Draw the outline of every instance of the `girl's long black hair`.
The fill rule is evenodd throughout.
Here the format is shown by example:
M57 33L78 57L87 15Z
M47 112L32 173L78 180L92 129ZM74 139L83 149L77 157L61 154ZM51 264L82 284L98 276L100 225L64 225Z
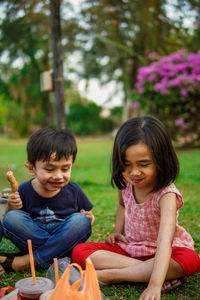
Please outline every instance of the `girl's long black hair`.
M125 153L128 147L137 143L142 142L146 144L149 148L154 162L156 166L157 171L157 175L154 187L153 186L152 192L158 191L160 189L167 186L175 180L179 172L179 164L178 159L167 131L163 123L154 117L150 116L140 116L128 120L120 127L115 138L113 149L112 160L112 173L111 182L114 187L114 184L121 190L126 187L126 183L123 177L122 173L125 169Z

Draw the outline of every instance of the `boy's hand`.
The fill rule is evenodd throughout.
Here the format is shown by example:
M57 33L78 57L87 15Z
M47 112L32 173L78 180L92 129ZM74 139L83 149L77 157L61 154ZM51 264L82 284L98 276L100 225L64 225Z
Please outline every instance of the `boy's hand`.
M116 242L116 241L120 241L125 243L127 244L128 242L123 234L119 233L112 233L114 234L110 234L106 239L105 242L112 246L114 246Z
M82 210L81 208L80 213L83 213L85 216L86 214L86 216L89 220L91 223L91 225L93 225L95 221L95 218L91 210L89 211L85 211L83 208Z
M20 197L18 192L17 192L10 194L8 197L8 208L11 209L18 210L16 209L21 209L23 205L22 206L22 201Z

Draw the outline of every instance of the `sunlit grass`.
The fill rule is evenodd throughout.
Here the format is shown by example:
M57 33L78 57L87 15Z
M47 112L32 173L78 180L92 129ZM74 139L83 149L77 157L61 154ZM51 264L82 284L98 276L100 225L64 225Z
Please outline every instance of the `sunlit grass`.
M117 196L117 189L112 188L110 182L110 161L113 141L78 140L78 154L72 172L72 180L78 183L94 205L94 212L96 219L90 241L104 241L106 235L113 230L115 219L115 214L118 201ZM176 182L177 186L183 195L185 202L184 207L180 210L179 222L194 237L196 250L200 253L200 187L200 149L193 150L182 150L177 152L180 162L180 174ZM26 158L26 139L16 140L11 140L5 137L0 137L0 189L10 186L6 180L7 162L8 162L13 171L18 182L20 183L30 178L29 174L24 165ZM162 297L162 299L199 299L200 291L200 272L190 277L182 280L182 286L168 294ZM111 299L138 299L140 294L146 285L144 284L126 284L112 285L103 288L103 292ZM0 288L9 284L13 286L16 281L25 276L31 276L30 272L17 272L0 277ZM4 238L0 245L0 249L12 251L16 247L9 241ZM37 276L45 276L45 271L38 269L36 272Z

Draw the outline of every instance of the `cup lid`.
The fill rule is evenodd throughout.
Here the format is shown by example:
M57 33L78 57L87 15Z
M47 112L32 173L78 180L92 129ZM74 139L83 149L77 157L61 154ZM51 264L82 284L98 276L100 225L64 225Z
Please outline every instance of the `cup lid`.
M43 277L36 277L36 285L33 284L33 279L32 277L28 277L20 280L15 283L15 288L19 288L19 291L23 293L29 293L33 294L42 293L48 290L53 289L54 285L53 281L47 278Z

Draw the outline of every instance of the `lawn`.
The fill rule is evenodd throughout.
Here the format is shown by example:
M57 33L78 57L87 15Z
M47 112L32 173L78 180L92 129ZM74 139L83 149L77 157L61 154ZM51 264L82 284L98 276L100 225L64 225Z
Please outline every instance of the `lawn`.
M96 217L96 221L93 227L93 232L90 241L104 241L106 235L113 231L115 219L115 211L118 203L117 196L117 190L112 188L110 182L110 160L112 148L112 140L78 140L78 155L72 173L72 180L77 182L81 187L94 205L94 213ZM178 150L177 152L180 162L180 174L176 184L184 196L185 204L183 208L180 212L179 221L194 238L196 250L200 253L200 194L199 190L200 176L200 149L192 150ZM16 178L19 183L29 179L30 177L24 165L26 158L26 139L12 140L5 137L0 137L0 190L9 186L6 178L7 162L14 172ZM200 271L198 273L188 278L183 279L181 287L162 297L162 299L180 300L181 299L200 299ZM147 284L133 284L123 283L125 284L112 285L102 288L103 293L111 299L137 299ZM31 276L30 272L16 272L0 277L0 287L9 285L14 286L15 282L21 278ZM10 241L3 239L0 245L0 250L6 250L11 251L15 249L14 245ZM37 269L36 276L45 276L45 271Z

